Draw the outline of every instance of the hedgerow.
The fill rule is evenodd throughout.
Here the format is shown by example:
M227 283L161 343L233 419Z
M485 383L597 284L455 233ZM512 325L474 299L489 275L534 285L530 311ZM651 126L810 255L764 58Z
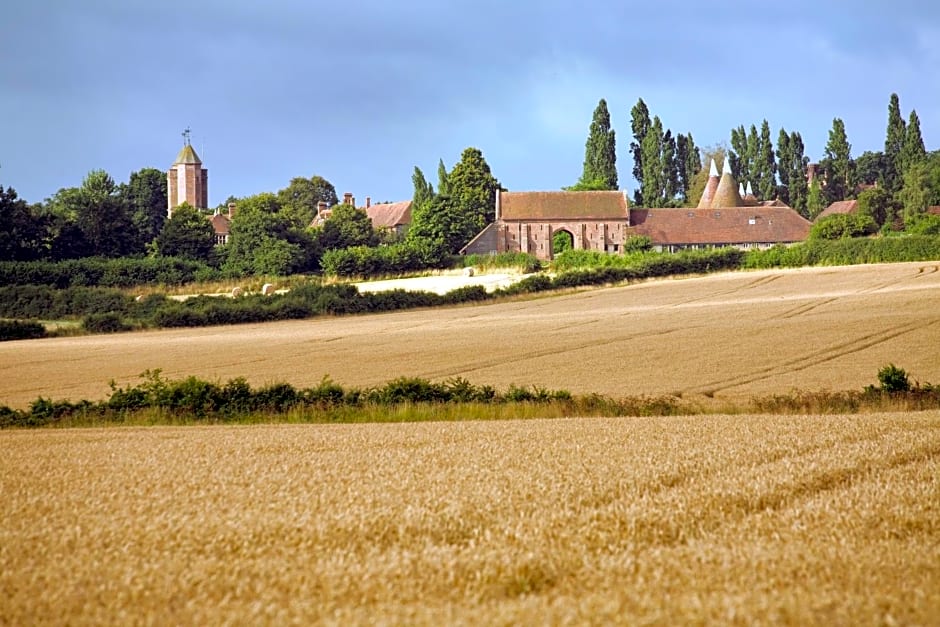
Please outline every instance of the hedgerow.
M0 341L7 341L27 339L36 339L45 337L47 334L45 327L41 323L30 321L6 320L0 320Z
M907 235L895 237L851 238L832 240L810 240L787 247L778 246L765 250L750 251L744 259L742 267L748 269L762 269L780 267L798 267L820 265L849 265L869 263L887 263L935 260L940 259L940 237L925 235Z
M197 281L207 281L221 278L220 272L202 262L186 259L167 257L139 258L132 257L118 258L103 258L92 257L57 262L49 261L0 261L0 286L47 285L61 289L79 286L112 287L129 287L145 284L180 285Z

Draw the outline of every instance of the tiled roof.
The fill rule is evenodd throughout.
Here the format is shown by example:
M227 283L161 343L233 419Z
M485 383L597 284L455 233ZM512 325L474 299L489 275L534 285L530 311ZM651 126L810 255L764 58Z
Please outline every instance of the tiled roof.
M202 164L202 163L192 146L186 143L179 153L173 165L182 164Z
M710 175L698 205L699 208L709 208L718 188L719 180L718 174ZM714 170L714 161L712 161L712 167Z
M215 235L227 235L230 231L231 220L226 215L218 213L210 217L210 221L214 229Z
M817 216L816 220L835 214L848 214L855 213L857 209L858 200L844 200L840 201L834 202Z
M711 208L724 207L740 206L743 202L737 191L737 185L730 171L723 172L711 203Z
M411 212L412 200L389 203L385 203L375 204L363 209L365 210L373 224L373 228L393 228L411 224Z
M609 220L626 219L628 215L628 204L625 192L619 191L553 191L549 192L500 192L500 219L505 220Z
M811 224L790 207L761 206L757 207L729 207L702 209L671 208L655 209L636 209L631 212L631 218L636 234L649 236L656 245L690 245L695 244L726 245L750 243L788 243L806 240Z

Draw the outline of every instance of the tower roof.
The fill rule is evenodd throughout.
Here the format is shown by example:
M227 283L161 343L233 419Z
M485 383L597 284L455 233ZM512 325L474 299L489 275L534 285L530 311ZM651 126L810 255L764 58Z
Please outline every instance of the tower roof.
M711 203L711 208L732 207L740 206L743 204L742 199L737 190L737 184L731 172L730 163L730 159L726 158L723 167L721 177Z
M187 143L183 147L176 158L173 165L184 164L197 164L201 165L202 163L191 144Z
M710 162L709 175L703 194L698 204L698 208L706 208L710 207L719 183L718 171L713 157Z

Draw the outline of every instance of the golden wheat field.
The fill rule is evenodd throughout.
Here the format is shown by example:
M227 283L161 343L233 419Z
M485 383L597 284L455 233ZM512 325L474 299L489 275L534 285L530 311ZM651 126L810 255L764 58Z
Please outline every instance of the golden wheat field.
M129 428L0 432L0 624L402 624L531 625L554 624L647 624L940 625L940 412L925 413L813 417L720 416L687 418L587 419L363 425L297 425Z
M403 375L439 380L460 376L478 385L530 385L615 396L673 394L737 398L802 389L857 389L874 382L879 368L893 361L920 382L940 382L940 262L731 273L644 283L513 301L427 310L261 324L0 343L0 403L22 408L38 397L98 400L108 394L108 382L137 383L142 371L159 368L170 378L196 375L216 381L244 376L253 384L285 382L313 387L327 374L344 386L374 386Z

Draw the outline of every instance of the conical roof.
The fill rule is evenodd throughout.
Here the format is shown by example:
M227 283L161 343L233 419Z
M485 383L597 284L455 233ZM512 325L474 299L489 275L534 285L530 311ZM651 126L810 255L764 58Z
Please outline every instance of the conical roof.
M202 163L191 144L187 143L182 148L174 162L174 165L181 164L197 164L201 165Z
M711 159L709 173L709 177L697 208L708 208L710 205L719 184L719 178L717 168L714 159Z
M711 208L731 207L742 206L742 200L737 190L737 184L731 172L730 165L730 159L726 158L723 167L722 174L720 179L714 196L711 203Z

